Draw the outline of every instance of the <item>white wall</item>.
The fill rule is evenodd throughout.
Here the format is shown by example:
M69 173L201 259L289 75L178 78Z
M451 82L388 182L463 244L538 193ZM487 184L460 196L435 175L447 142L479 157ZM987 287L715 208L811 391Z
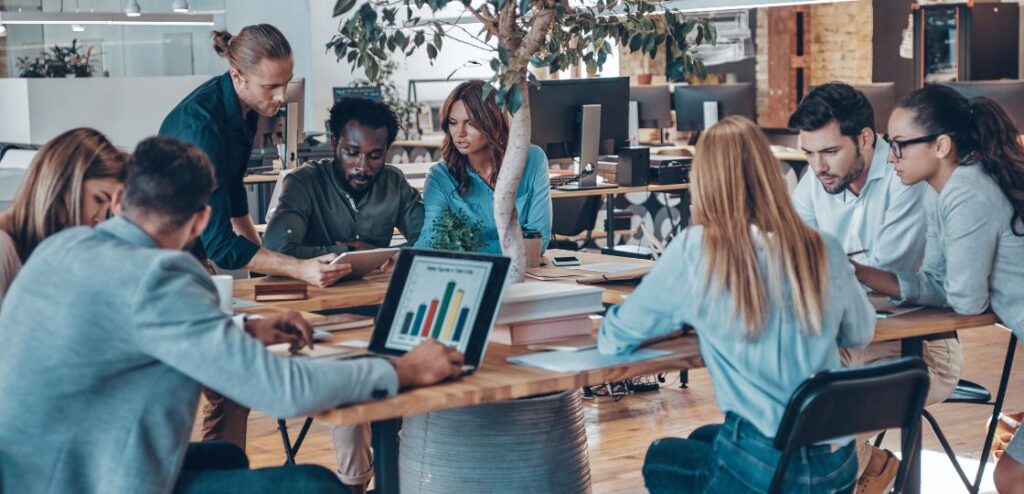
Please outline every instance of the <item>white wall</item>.
M26 79L8 79L0 78L0 108L4 109L0 113L0 142L15 143L31 143L31 138L28 124L29 118L29 106L28 85Z

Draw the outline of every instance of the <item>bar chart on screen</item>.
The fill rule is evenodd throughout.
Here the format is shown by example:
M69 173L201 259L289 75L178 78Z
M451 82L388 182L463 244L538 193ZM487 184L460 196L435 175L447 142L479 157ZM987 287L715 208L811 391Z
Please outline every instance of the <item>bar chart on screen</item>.
M464 351L468 345L487 283L491 268L491 263L461 259L455 260L417 257L413 262L389 334L386 346L391 349L406 350L413 348L424 339L431 338Z

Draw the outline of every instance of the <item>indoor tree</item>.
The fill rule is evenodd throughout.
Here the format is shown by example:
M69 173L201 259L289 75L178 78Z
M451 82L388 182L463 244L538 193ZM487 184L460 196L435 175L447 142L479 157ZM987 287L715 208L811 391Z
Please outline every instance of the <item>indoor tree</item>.
M704 67L691 48L703 42L715 42L715 27L705 19L688 17L668 7L666 1L640 0L336 0L333 15L340 18L339 31L326 46L355 68L362 68L369 79L374 80L381 66L392 54L403 53L407 57L423 48L431 61L437 58L446 41L464 43L482 49L484 61L494 72L484 96L493 91L496 102L511 114L509 139L494 190L495 219L503 252L512 259L509 279L521 282L524 276L525 252L521 229L515 208L515 200L531 139L531 122L528 85L539 83L527 67L548 67L552 73L574 66L585 66L588 76L596 75L613 49L610 41L615 41L624 49L654 58L661 45L666 51L668 79L675 80L691 74L705 75ZM441 19L438 15L443 8L450 12L453 7L459 12L450 19ZM477 25L467 24L466 20L475 20Z

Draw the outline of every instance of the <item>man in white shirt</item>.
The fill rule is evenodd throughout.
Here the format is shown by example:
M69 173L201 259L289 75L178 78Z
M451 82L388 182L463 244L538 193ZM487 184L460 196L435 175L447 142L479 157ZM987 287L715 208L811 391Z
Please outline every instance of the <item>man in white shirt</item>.
M807 95L790 118L789 127L800 131L800 145L807 157L809 166L793 193L794 207L806 223L838 238L854 261L889 271L916 271L922 262L926 239L926 205L935 201L934 193L924 182L909 186L903 185L888 160L890 146L874 131L874 110L863 93L844 83L830 83L817 87ZM963 354L954 332L925 342L923 355L932 380L926 404L940 403L950 396L959 379ZM857 492L881 492L895 475L897 462L890 452L871 449L862 443L857 453L862 473ZM849 367L901 356L900 341L873 344L864 349L840 349L842 363Z

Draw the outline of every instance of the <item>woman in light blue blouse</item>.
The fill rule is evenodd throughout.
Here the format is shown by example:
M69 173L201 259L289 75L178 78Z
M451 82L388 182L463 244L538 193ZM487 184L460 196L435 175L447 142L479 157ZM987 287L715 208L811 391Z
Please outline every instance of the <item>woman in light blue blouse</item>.
M626 302L609 310L599 332L598 345L603 354L629 354L647 341L689 325L696 327L702 355L711 376L718 406L726 415L725 424L701 427L687 439L665 438L651 444L642 467L646 486L651 493L759 493L767 491L781 453L772 443L787 402L800 383L819 371L840 368L838 346L862 348L872 340L876 316L838 241L805 225L795 211L766 138L753 122L741 117L728 117L704 133L696 148L692 189L695 226L688 228L669 245L662 257ZM857 462L851 438L838 438L827 444L803 448L789 465L783 487L786 492L849 492L856 480Z
M925 181L940 194L937 203L927 214L928 228L924 261L918 272L889 272L857 265L857 275L864 284L901 302L919 305L952 307L957 313L978 314L990 308L1020 338L1024 339L1024 152L1018 130L1006 112L993 100L982 97L969 101L950 87L931 85L909 94L898 104L889 121L890 159L903 183L908 185ZM1024 434L1018 433L1006 448L995 468L995 485L1001 494L1024 494Z
M472 222L481 222L483 227L483 252L502 254L494 214L494 188L508 140L509 126L507 116L495 103L493 90L485 102L482 92L485 82L478 80L463 82L450 94L442 107L440 118L445 135L441 150L443 160L431 168L427 177L424 190L425 215L423 229L416 245L431 248L435 234L433 222L447 210L464 213ZM547 158L539 147L531 145L516 198L516 210L523 230L537 230L542 234L542 247L547 245L551 231L551 204Z

